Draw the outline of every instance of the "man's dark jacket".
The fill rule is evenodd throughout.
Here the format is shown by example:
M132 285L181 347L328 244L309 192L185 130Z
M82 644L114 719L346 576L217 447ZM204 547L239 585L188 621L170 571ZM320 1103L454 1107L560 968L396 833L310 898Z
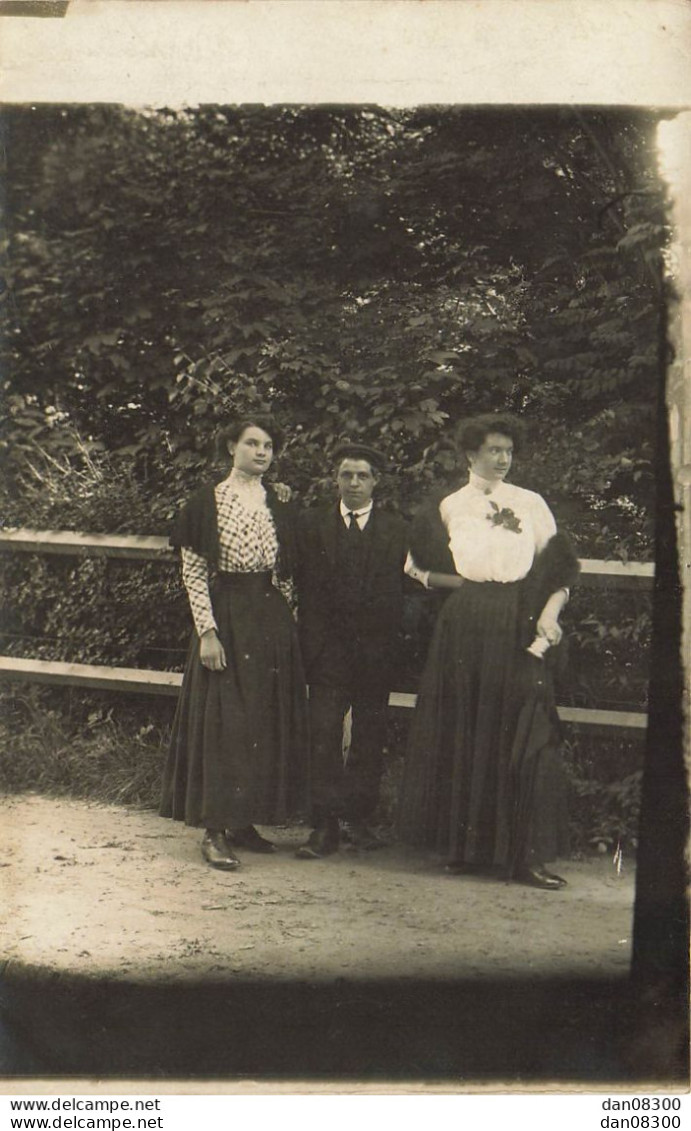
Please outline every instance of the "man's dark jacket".
M361 583L356 604L340 585L339 548L345 527L339 505L305 511L299 516L297 548L298 627L308 682L338 683L344 656L348 655L358 683L372 687L391 687L400 641L403 603L404 565L407 552L407 529L402 519L374 506L362 535L365 547Z

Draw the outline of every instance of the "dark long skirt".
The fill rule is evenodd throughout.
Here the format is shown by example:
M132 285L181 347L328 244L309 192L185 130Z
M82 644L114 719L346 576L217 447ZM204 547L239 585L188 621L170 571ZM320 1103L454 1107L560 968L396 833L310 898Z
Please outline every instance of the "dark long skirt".
M308 744L305 682L294 619L282 594L271 583L270 574L220 574L212 587L212 602L220 639L226 652L226 669L215 673L200 665L198 637L193 636L173 726L169 756L164 773L160 814L210 829L241 828L251 823L275 824L304 811L308 805Z
M520 639L522 584L466 583L448 598L439 614L421 684L410 736L399 818L401 837L410 843L428 846L461 863L500 866L511 876L528 858L549 861L566 850L565 791L560 759L560 736L549 663L529 655Z

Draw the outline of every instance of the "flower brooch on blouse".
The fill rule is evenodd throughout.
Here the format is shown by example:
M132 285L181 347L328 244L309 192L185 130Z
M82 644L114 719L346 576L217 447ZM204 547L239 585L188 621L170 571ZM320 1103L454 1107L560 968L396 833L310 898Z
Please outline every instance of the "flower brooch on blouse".
M500 509L495 501L490 500L490 505L494 513L490 513L486 517L494 527L501 526L515 533L521 533L520 519L517 517L512 509L505 507Z

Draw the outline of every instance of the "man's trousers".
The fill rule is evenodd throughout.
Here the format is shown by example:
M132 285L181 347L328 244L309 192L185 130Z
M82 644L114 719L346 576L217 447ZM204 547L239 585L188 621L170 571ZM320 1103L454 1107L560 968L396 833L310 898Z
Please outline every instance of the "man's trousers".
M354 822L367 822L377 807L383 767L383 750L386 740L388 700L388 691L322 685L311 683L310 688L309 709L310 713L313 820L316 825L329 816L338 816ZM344 763L343 732L344 716L352 707L352 723L349 749Z

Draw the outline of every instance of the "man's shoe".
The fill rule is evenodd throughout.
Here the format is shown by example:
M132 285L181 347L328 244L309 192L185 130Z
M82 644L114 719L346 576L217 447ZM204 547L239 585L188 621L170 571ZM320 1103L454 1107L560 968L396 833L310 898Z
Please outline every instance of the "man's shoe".
M546 871L540 863L528 866L528 864L518 871L515 877L516 882L535 887L544 890L560 890L566 886L566 881L560 877Z
M557 881L561 887L567 886L567 880L560 876L550 871L543 866L542 865L541 872L548 878Z
M298 848L295 855L301 859L319 859L336 852L339 847L339 831L337 822L331 823L319 826L312 831L306 843Z
M386 847L389 843L377 834L377 833L364 823L354 822L347 822L345 826L345 836L350 843L355 847L366 851L370 851Z
M240 861L233 853L222 831L207 830L201 844L201 853L204 859L211 867L222 870L236 870L240 865Z
M226 841L236 847L242 847L255 852L265 854L271 854L277 851L276 846L267 839L262 836L253 825L249 825L241 829L235 830L226 830Z

